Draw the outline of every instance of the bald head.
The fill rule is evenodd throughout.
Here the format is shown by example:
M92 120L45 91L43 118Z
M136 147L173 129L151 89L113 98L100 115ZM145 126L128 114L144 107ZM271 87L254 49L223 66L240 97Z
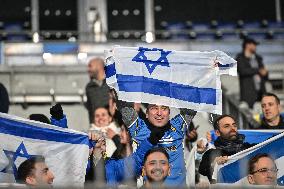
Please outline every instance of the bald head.
M88 73L90 78L93 79L101 80L105 79L104 64L104 63L103 59L99 58L94 58L90 60L88 64Z

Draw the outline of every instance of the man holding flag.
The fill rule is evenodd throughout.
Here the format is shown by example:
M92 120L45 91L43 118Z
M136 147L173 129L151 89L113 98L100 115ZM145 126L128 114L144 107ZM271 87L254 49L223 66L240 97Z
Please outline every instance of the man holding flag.
M191 120L195 115L195 111L182 111L183 116L179 115L170 120L170 111L169 107L171 107L218 113L222 112L222 97L220 80L219 75L226 74L236 75L236 61L221 51L203 52L170 51L165 49L140 47L138 48L117 47L107 52L106 59L106 70L107 84L116 90L119 100L130 102L139 102L151 104L147 107L146 118L145 122L136 115L134 110L129 108L122 110L124 123L128 126L134 143L139 146L143 140L148 137L151 130L157 130L164 133L164 135L157 145L166 149L170 157L169 161L172 166L171 175L165 180L165 184L171 186L185 186L186 175L184 159L183 144L183 140L189 124Z
M205 152L200 163L199 169L199 173L203 175L208 177L210 183L214 183L217 181L212 176L214 169L215 163L220 164L225 164L228 160L228 156L235 154L250 147L255 144L251 144L244 142L245 136L238 133L237 126L235 119L230 115L222 115L217 118L214 123L214 128L215 132L218 137L214 142L215 149L211 149Z
M169 161L172 166L171 170L172 170L171 174L167 177L165 181L165 185L170 186L185 186L185 178L186 174L184 157L183 146L183 142L184 136L187 131L188 126L187 125L192 119L195 115L196 111L186 110L182 110L181 112L184 116L178 115L170 120L170 111L169 107L165 106L155 105L151 104L147 106L146 115L146 121L139 118L136 112L133 108L126 107L122 109L122 116L124 123L128 126L133 142L136 147L141 145L144 140L150 136L151 132L162 133L162 138L158 141L158 146L162 147L168 151L170 157Z
M217 183L233 183L237 185L247 185L248 182L252 184L271 185L275 185L277 179L277 184L283 186L284 184L284 169L283 165L284 151L282 147L284 142L284 134L283 132L266 140L250 148L233 155L229 156L227 163L215 166L214 173L214 177L217 178ZM248 170L243 168L249 165ZM269 156L265 155L259 155L262 154L269 154Z
M165 133L157 145L166 149L170 157L169 161L172 166L171 175L165 180L165 184L169 186L185 186L185 168L183 146L183 140L189 124L191 120L195 115L195 111L186 111L180 112L184 115L178 115L170 120L170 111L169 107L171 107L218 113L222 113L222 97L220 80L219 76L222 74L236 75L236 61L221 51L204 52L190 51L192 52L180 51L172 51L156 48L145 48L141 47L137 48L120 47L116 47L106 53L106 70L107 84L116 90L119 100L130 102L139 102L151 104L147 108L146 114L147 118L145 121L139 118L133 109L129 108L125 108L122 112L124 122L129 128L134 144L139 145L149 134L151 130L155 130Z

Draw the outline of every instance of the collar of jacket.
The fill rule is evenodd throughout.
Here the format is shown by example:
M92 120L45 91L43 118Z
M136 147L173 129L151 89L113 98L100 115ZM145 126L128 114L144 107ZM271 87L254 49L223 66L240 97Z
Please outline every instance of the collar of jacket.
M234 140L228 140L221 137L219 137L215 140L214 144L217 149L219 149L223 150L229 155L231 155L243 150L245 148L244 145L245 135L241 134L238 134L236 139Z
M279 128L277 127L284 127L284 119L281 114L280 117L279 123L275 126L270 126L265 120L263 116L262 121L261 125L262 125L267 128L271 128L275 127Z
M92 78L91 81L96 84L96 85L101 86L105 83L106 83L106 79L102 80L98 80L94 78Z

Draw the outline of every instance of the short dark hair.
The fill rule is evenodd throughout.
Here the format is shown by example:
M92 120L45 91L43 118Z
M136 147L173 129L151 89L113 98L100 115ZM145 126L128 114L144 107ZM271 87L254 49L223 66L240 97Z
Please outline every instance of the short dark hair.
M164 154L169 161L169 155L165 149L161 147L155 147L147 151L144 157L144 163L143 163L144 165L149 155L156 152L159 152Z
M32 172L35 167L35 164L38 163L45 162L45 158L42 156L35 156L28 159L21 163L19 167L18 166L17 175L17 182L21 183L25 183L25 181L27 177L32 175L33 174Z
M277 95L276 95L272 93L265 93L264 95L263 93L261 100L265 97L274 97L278 105L279 103L280 105L280 100Z
M30 120L38 121L44 123L50 124L50 120L43 114L31 114L29 117Z
M235 121L236 121L234 117L233 116L228 114L223 114L225 115L221 115L216 118L213 124L214 130L219 130L219 121L224 118L226 117L230 117L231 118Z
M152 104L147 103L145 104L146 108L146 113L148 113L149 109L151 108L149 107L156 106L163 106L168 107L169 111L170 109L170 107L165 105L162 105Z
M254 156L249 160L248 165L248 172L249 174L253 174L254 172L255 165L258 161L260 158L266 157L271 159L274 163L274 164L276 168L276 165L273 158L268 154L266 153L261 153L259 154L258 154Z
M252 38L245 37L247 38L244 38L242 45L243 50L244 50L247 44L252 44L257 45L260 43L258 42Z

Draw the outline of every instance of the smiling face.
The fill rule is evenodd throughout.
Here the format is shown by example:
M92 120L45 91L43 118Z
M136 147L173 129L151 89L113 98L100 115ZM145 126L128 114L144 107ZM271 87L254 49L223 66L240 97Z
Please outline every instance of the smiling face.
M170 173L170 167L169 162L167 158L164 153L158 152L154 152L149 155L148 156L145 162L142 170L144 175L146 175L147 178L149 182L163 182Z
M170 111L169 107L165 106L155 105L149 105L147 109L146 116L150 123L157 127L161 127L165 126L168 122L170 118Z
M32 172L32 175L27 177L26 179L26 183L32 186L48 186L52 185L54 178L54 177L53 173L52 173L44 162L37 162L36 164L35 162L34 168Z
M109 113L107 109L102 107L98 108L97 108L94 113L94 122L97 127L103 127L107 126L111 123L112 119L112 118Z

